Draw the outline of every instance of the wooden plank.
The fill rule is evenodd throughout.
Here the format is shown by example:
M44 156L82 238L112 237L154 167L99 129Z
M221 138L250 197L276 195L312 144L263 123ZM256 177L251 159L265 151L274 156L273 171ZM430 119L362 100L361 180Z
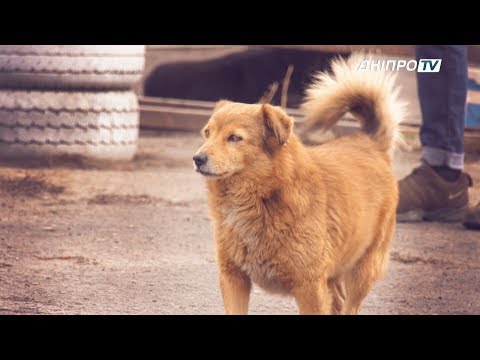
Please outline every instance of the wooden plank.
M214 102L161 98L152 98L140 97L140 127L147 129L169 130L192 131L199 132L207 122L211 115L215 104ZM359 130L359 123L352 117L347 114L344 118L337 123L332 129L333 135L340 136L350 134ZM413 124L401 123L400 130L409 145L417 149L420 145L418 136L419 132L419 125ZM480 130L476 129L468 128L465 131L465 146L466 152L480 152ZM293 117L297 126L301 127L303 116L302 111L298 109L287 108L286 110L289 115Z
M467 94L467 102L470 103L476 104L480 104L480 91L477 91L469 90Z
M178 50L182 51L203 50L219 50L235 48L235 49L239 48L243 48L247 49L249 46L241 45L146 45L146 51L169 51L174 50L178 51Z
M156 107L154 108L146 106L140 106L140 127L148 129L171 130L194 131L200 131L202 127L206 124L212 112L210 111L195 109L178 109L171 107Z
M480 68L476 67L469 67L468 70L468 78L471 79L472 79L479 84L480 84Z
M189 131L198 131L206 124L212 113L212 109L185 108L170 106L156 106L140 105L140 127L144 128L155 129L180 130ZM301 122L300 112L295 110L290 112L290 116L294 118L297 123Z
M167 116L165 114L171 113L171 116L178 116L182 117L191 114L194 116L204 116L206 122L211 115L216 103L215 102L191 100L169 98L151 97L147 97L139 96L139 103L141 114L141 126L143 126L143 117L147 118L148 126L151 127L157 127L167 126L170 128L175 125L168 123L170 122L164 124L163 116ZM300 122L302 117L302 113L300 109L287 108L286 110L288 114ZM178 125L181 130L184 126L183 123ZM158 124L155 124L155 119L157 119Z
M194 100L190 100L174 98L150 97L142 96L138 96L139 104L149 106L173 106L189 108L193 108L208 109L213 110L216 103L215 102Z
M393 55L412 58L414 57L414 45L270 45L273 47L278 47L294 49L312 50L328 52L348 53L354 51L368 51L377 52L382 54ZM475 64L480 64L480 45L472 45L468 47L468 58L470 63Z
M354 51L369 51L376 52L384 54L391 54L401 56L412 57L414 54L412 46L408 45L272 45L272 47L279 47L291 49L304 50L313 50L326 52L341 53L348 53Z
M466 153L480 153L480 131L476 129L466 128L464 135L464 147ZM399 129L405 140L412 150L415 149L420 149L421 145L419 135L419 126L414 126L400 125Z
M215 102L172 98L152 97L138 96L140 106L144 106L155 107L159 106L162 107L166 106L169 107L181 108L194 109L203 109L212 111L216 104ZM301 117L302 113L301 110L293 108L287 108L287 112L292 116L296 116Z
M476 129L468 128L465 129L464 138L464 145L465 153L476 153L480 154L480 131Z
M147 52L149 53L161 51L217 51L233 49L236 51L244 51L250 48L281 47L285 48L311 50L330 52L347 53L353 51L361 51L361 50L377 52L389 55L393 55L414 58L414 45L373 45L368 45L270 45L266 46L226 45L147 45ZM475 64L480 64L480 45L472 45L468 47L468 58L470 63Z

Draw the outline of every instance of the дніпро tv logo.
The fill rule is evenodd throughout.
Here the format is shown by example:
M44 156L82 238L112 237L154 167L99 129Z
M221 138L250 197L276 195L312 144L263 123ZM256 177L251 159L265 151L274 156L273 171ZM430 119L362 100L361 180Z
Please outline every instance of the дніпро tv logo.
M441 67L442 59L420 59L418 60L412 60L408 61L404 60L363 60L359 66L357 70L369 70L373 71L388 70L392 70L397 71L402 68L406 68L407 71L428 72L439 72Z

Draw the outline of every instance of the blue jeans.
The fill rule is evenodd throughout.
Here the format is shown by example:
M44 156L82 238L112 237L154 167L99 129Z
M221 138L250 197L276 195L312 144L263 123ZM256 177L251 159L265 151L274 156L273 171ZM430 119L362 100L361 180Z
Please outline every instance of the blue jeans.
M420 131L420 138L422 145L422 160L433 166L445 166L455 169L463 169L464 159L464 135L468 74L467 46L459 45L421 45L414 47L417 60L422 58L433 59L442 59L440 73L425 73L417 72L417 85L423 121Z

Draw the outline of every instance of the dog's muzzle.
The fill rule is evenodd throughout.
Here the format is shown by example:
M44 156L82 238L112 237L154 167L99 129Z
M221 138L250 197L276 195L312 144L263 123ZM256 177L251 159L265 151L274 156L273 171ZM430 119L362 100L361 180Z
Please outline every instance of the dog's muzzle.
M197 154L193 156L193 160L197 168L199 168L203 165L208 161L208 156L204 154Z

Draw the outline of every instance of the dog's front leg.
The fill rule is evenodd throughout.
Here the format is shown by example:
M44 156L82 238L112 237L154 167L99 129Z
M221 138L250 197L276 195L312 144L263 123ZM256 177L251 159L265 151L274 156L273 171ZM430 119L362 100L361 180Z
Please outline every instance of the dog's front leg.
M251 287L251 282L247 275L242 272L237 268L233 266L221 266L220 273L220 285L225 309L226 315L234 315L247 314Z
M310 282L304 283L300 286L294 288L293 293L299 309L299 313L302 315L313 314L331 314L332 302L332 296L328 288L327 281L320 280L315 282Z

